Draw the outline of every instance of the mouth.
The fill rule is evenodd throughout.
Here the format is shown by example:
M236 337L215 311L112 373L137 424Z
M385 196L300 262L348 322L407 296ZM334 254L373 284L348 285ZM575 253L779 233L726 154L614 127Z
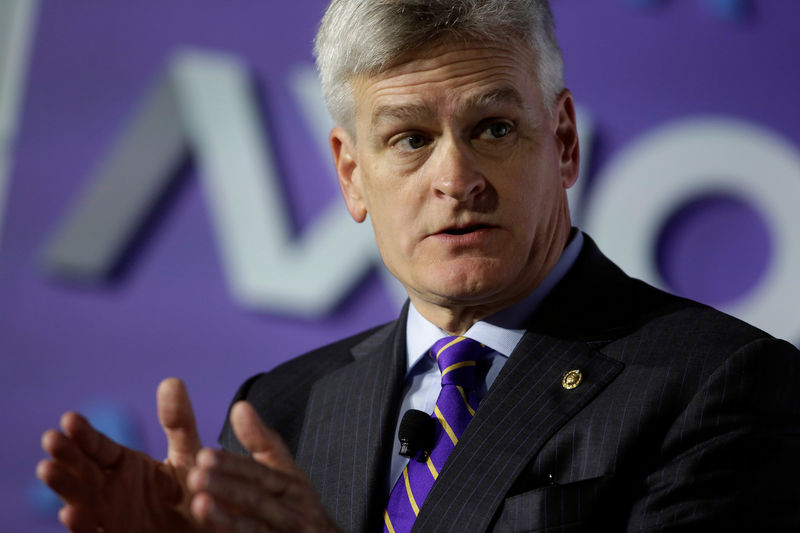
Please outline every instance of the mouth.
M436 234L442 235L461 236L493 228L493 226L486 224L468 224L470 225L447 227L437 232Z
M438 233L442 233L446 235L466 235L473 232L491 228L486 224L473 224L468 226L447 228L443 229Z

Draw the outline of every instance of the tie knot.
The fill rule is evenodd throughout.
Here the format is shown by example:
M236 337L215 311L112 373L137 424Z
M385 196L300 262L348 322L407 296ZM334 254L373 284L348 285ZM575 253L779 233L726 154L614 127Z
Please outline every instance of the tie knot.
M491 349L474 340L464 337L445 337L433 344L430 354L438 364L442 378L442 385L458 385L469 388L475 388L475 372L478 360L488 353Z

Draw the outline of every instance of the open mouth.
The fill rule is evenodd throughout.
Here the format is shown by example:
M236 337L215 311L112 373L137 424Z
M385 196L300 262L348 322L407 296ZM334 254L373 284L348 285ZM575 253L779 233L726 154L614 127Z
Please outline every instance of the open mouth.
M462 228L450 228L446 229L441 232L442 233L450 235L464 235L472 232L477 231L488 228L490 226L480 224L478 225L467 226Z

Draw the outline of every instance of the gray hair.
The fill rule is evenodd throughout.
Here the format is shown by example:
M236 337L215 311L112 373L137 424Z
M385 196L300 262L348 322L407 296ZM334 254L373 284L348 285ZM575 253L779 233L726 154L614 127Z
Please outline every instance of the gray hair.
M355 105L351 82L358 75L372 76L400 63L415 51L451 40L476 40L490 43L507 42L511 36L523 41L537 57L537 72L542 94L550 108L563 88L563 60L555 35L553 17L547 0L332 0L323 18L315 40L314 52L326 103L335 122L353 133L352 122Z

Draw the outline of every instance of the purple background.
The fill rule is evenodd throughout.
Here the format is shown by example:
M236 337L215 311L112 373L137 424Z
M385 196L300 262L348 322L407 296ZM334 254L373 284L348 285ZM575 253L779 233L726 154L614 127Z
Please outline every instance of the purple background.
M0 255L0 382L3 403L0 463L0 527L5 531L58 531L54 518L33 514L27 493L40 452L40 433L56 424L63 410L111 402L130 411L144 450L160 459L166 450L155 416L155 387L161 378L175 374L187 381L205 443L214 443L230 397L242 380L306 350L396 316L397 306L374 274L327 319L307 320L244 311L229 297L195 168L125 277L114 286L86 289L46 280L39 269L38 254L148 86L174 52L187 46L238 54L252 67L263 93L268 127L285 181L284 187L298 234L326 203L338 200L329 160L321 160L285 86L288 73L298 64L311 62L310 43L325 2L184 1L115 3L90 1L41 3L13 159ZM673 119L711 113L743 118L772 129L795 145L800 144L800 70L796 66L800 4L794 0L755 1L752 14L738 23L718 17L705 0L669 0L644 9L624 0L553 0L569 83L579 103L590 111L597 128L587 196L591 198L591 180L616 152L646 132ZM769 260L769 232L757 215L737 201L714 200L688 206L669 228L657 251L665 275L675 290L713 303L732 298L754 283ZM730 257L739 257L743 268L729 273L727 286L709 288L704 281L725 267ZM721 237L717 226L730 230ZM707 245L713 238L715 254Z

